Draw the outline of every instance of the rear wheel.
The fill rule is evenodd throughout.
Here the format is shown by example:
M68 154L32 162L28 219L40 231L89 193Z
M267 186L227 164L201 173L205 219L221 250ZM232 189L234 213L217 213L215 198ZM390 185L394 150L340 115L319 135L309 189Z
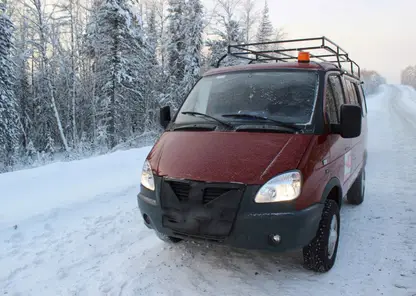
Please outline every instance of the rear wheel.
M338 247L340 224L340 217L338 204L332 200L327 200L325 204L322 216L316 236L309 244L303 248L304 266L308 269L318 272L327 272L332 268L335 262Z
M350 204L357 205L361 204L364 200L365 190L365 185L366 179L365 168L363 168L360 174L357 178L356 180L351 187L347 194L347 200Z

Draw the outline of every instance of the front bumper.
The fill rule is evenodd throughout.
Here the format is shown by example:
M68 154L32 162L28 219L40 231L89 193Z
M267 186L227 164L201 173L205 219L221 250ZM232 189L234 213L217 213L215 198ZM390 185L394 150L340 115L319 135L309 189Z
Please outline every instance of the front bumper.
M142 191L138 196L138 204L146 226L168 236L192 240L203 240L233 246L239 248L278 251L278 252L301 248L307 245L315 236L318 229L319 223L324 205L319 203L302 210L296 211L291 203L261 204L256 204L253 200L260 186L247 186L244 191L239 208L229 235L222 237L212 237L205 235L192 234L175 231L169 227L165 227L163 221L163 211L160 205L160 198L158 198L158 190L156 190L156 198L148 198L146 190ZM274 235L279 235L281 239L279 243L274 242L271 238Z

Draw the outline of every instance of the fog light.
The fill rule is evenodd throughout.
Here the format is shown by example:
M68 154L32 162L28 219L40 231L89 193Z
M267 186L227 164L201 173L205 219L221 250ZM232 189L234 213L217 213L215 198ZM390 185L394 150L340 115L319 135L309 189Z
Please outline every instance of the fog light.
M277 235L272 235L272 237L271 237L273 242L277 244L279 244L281 242L281 238L280 235L275 234Z

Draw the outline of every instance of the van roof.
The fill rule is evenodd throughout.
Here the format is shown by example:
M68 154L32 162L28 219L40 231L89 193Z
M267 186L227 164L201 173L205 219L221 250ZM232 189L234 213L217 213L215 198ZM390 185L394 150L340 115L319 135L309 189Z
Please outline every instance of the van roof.
M311 61L310 63L287 62L285 63L272 63L252 64L224 67L212 69L205 72L203 76L209 76L228 73L235 72L245 71L262 70L285 69L297 69L320 70L326 70L324 71L333 70L339 70L339 68L332 64L328 63L320 63Z

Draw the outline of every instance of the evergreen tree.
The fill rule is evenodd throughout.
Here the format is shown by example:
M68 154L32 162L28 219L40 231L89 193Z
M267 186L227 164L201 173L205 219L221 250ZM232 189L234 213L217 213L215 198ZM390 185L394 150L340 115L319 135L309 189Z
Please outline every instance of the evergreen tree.
M266 42L275 41L271 39L273 39L275 34L272 23L271 23L269 15L269 10L267 0L266 0L258 30L256 37L258 43L262 43ZM261 50L267 50L268 46L266 45L262 45L257 47Z
M184 76L185 70L185 57L186 45L185 41L186 39L185 22L186 4L184 0L169 0L169 9L168 7L169 15L169 43L168 47L169 57L169 67L170 75L176 78L176 82L182 81Z
M167 48L168 60L168 84L163 102L171 105L174 109L179 107L186 92L182 88L182 84L185 74L186 38L186 25L185 21L186 5L185 0L169 0L168 15L169 22L168 35L168 44Z
M159 65L157 52L159 47L158 30L158 23L156 17L156 3L154 2L147 7L146 30L147 41L149 50L149 68L148 66L149 79L147 87L147 94L144 103L144 107L145 113L142 124L144 125L143 131L147 133L155 129L156 123L158 120L159 101L162 95L165 90L165 86L162 67Z
M14 48L13 61L16 66L16 82L14 85L14 91L19 108L18 107L20 125L22 126L21 139L19 142L21 142L23 150L27 149L30 141L29 137L31 136L31 120L29 115L33 109L33 102L31 92L31 86L29 82L29 69L27 60L30 55L29 55L27 50L28 46L27 38L28 34L27 23L27 19L24 17L20 25L20 30L14 30Z
M152 56L152 60L153 64L157 65L157 56L158 34L157 30L156 11L156 6L154 3L147 8L147 31L148 41L150 53Z
M13 89L13 84L16 80L14 73L12 59L11 61L12 39L12 35L13 25L6 13L6 7L2 4L0 4L0 171L6 171L15 161L16 153L19 145L20 127L18 118L17 107L18 107Z
M198 79L200 75L201 65L201 51L203 43L202 39L203 27L203 9L202 5L199 0L188 0L187 5L185 23L186 40L185 66L185 70L184 79L182 84L185 93L189 92Z
M148 85L150 78L149 67L151 63L151 57L148 45L144 37L140 19L134 15L127 0L106 0L100 7L92 19L88 37L92 54L94 58L94 74L96 83L98 108L97 113L97 135L101 142L106 141L110 147L114 147L119 143L125 140L133 134L141 131L143 127L141 123L142 118L146 113L144 106L144 101L147 97Z

